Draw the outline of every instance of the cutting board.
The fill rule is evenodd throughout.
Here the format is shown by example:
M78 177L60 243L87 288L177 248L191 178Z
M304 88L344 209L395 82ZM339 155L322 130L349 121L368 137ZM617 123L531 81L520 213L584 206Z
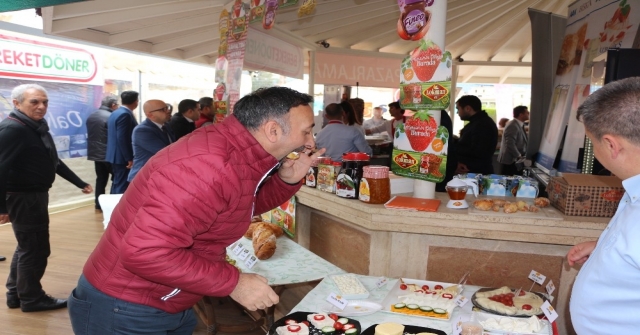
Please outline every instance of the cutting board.
M469 203L468 214L473 215L498 216L501 217L522 218L537 219L564 220L563 214L551 206L541 208L539 212L525 212L519 211L515 213L504 213L501 207L500 212L478 210L473 205L473 201L481 199L500 199L513 202L522 200L528 203L526 204L532 205L534 199L528 198L502 197L489 197L481 196L476 199L470 197L466 198Z

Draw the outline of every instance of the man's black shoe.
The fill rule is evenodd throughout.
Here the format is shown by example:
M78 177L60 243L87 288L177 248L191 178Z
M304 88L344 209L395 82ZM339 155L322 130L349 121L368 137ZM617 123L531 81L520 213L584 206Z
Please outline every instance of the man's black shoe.
M6 259L6 257L4 256L0 256L0 261L5 261Z
M33 312L51 310L59 309L67 307L67 301L62 299L55 298L48 295L45 295L36 302L27 304L22 303L21 308L22 312Z
M9 294L7 292L7 300L6 302L8 307L14 309L14 308L18 308L21 306L21 302L18 296L17 295Z

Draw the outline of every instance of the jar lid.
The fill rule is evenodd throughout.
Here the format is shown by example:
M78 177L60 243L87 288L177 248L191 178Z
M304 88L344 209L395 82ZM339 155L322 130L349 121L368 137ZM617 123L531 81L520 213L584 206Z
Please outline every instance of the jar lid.
M364 166L363 169L363 177L365 178L380 179L388 178L389 176L389 167L377 165L372 165L368 166Z
M341 166L342 164L342 163L338 161L336 161L332 162L332 165L335 166Z
M332 162L331 157L327 156L321 156L316 159L318 159L318 163L321 164L330 165Z
M370 158L368 154L360 152L352 152L348 153L344 153L343 156L343 162L344 160L355 161L369 161Z

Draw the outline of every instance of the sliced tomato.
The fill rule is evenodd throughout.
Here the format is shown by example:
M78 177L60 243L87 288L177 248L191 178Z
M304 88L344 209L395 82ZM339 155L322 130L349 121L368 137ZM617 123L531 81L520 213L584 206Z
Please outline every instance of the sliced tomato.
M422 288L423 292L424 290L425 292L430 290L429 286L427 285L423 285Z
M525 291L521 290L519 294L519 296L523 296L527 293Z
M513 297L515 296L515 294L511 292L509 293L507 293L506 296Z
M443 286L439 285L435 285L434 288L436 290L442 290L444 289Z
M451 299L453 298L453 295L449 293L446 293L442 294L443 299L444 298Z
M287 326L287 330L291 332L297 332L301 330L301 327L300 326L296 324L297 325L289 325Z
M344 330L346 330L356 327L352 324L345 324L343 327Z
M335 322L333 326L336 330L342 330L344 326L343 324L339 322Z
M297 322L296 321L291 319L287 319L284 323L287 325L297 324Z
M335 321L338 320L339 316L335 314L332 313L328 315L329 317L330 318Z
M522 306L522 309L525 310L530 310L533 308L531 307L533 306L526 304Z
M406 290L407 289L407 285L403 283L403 284L400 285L400 289L402 290Z
M320 314L315 315L313 316L314 320L320 321L325 319L325 316Z

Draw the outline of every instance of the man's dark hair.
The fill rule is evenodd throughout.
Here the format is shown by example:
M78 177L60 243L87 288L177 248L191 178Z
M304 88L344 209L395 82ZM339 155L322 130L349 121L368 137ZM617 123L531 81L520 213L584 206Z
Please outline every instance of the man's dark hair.
M118 99L115 95L109 94L102 98L101 105L102 106L109 108L114 104L117 104L118 100Z
M457 103L458 103L460 107L465 108L463 107L469 106L476 112L480 112L482 109L482 105L481 101L477 96L471 95L465 95L458 99Z
M135 91L123 91L121 94L121 100L123 105L130 105L138 101L139 95L139 93Z
M188 110L192 109L196 110L198 104L199 103L194 100L190 99L183 99L178 105L178 111L181 115L182 114L186 113Z
M402 109L399 103L397 102L393 102L388 104L389 108L391 108Z
M243 125L250 131L257 130L265 121L274 120L279 124L285 134L289 132L290 127L288 114L291 108L299 106L308 106L313 100L312 96L284 87L271 87L267 88L261 88L241 98L234 106L233 114L239 121Z
M599 140L605 135L610 134L622 137L640 147L640 77L632 77L619 80L607 84L590 95L581 106L577 109L577 119L583 122L586 130Z
M328 119L334 120L341 119L343 116L344 111L342 106L340 105L342 104L331 103L325 107L325 112Z
M200 108L211 107L213 106L213 98L209 97L201 97L198 102L200 106Z
M355 109L351 103L347 101L341 101L340 105L345 114L346 118L346 124L350 125L351 126L355 124L361 124L358 121Z
M514 118L518 118L520 115L528 110L528 107L526 106L521 105L519 106L514 107L513 112L513 114Z

